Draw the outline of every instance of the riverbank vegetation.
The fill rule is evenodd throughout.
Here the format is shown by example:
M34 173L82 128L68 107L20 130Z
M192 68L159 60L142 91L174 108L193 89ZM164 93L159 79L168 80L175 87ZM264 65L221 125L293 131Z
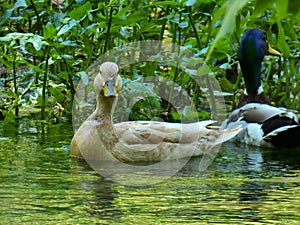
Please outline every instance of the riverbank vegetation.
M80 81L86 84L89 78L86 72L89 66L102 55L114 48L119 48L129 43L147 40L167 41L190 50L195 54L188 60L194 67L199 63L205 62L211 71L209 75L217 79L223 91L231 94L226 100L229 109L234 108L243 88L243 82L238 68L237 51L241 36L246 29L255 27L266 31L270 44L282 53L281 57L267 57L263 63L264 85L265 91L275 105L300 110L300 25L299 3L294 0L287 1L275 0L260 1L232 0L211 0L197 1L193 0L173 1L136 1L114 0L109 1L61 0L44 1L24 0L11 1L0 2L0 22L1 26L0 37L0 106L1 110L0 117L7 124L14 123L20 116L34 116L44 120L56 122L67 119L71 121L72 107L77 85ZM204 105L203 92L191 78L184 71L168 65L164 67L157 63L145 61L120 71L126 82L144 79L158 74L186 89L196 105L199 119L211 118L209 108ZM152 119L167 114L166 120L174 121L179 120L167 102L152 96L130 108L130 119ZM139 89L127 89L131 97L138 94ZM155 113L146 110L148 106L156 109Z

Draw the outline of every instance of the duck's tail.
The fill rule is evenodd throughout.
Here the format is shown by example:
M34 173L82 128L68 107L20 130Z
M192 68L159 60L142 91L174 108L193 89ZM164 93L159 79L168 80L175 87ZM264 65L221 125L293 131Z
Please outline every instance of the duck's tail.
M221 144L235 137L242 129L242 127L240 126L235 126L235 127L227 129L222 130L218 130L217 135L215 138L215 139L211 144L207 146L207 149L202 149L203 151L203 155L200 162L199 166L199 170L202 171L206 170L208 166L209 166L216 156L221 146Z
M295 148L300 146L300 125L288 125L286 126L280 127L276 129L264 136L264 140L271 143L275 146L277 147L290 148Z
M223 131L221 133L215 141L214 143L215 145L222 144L222 143L227 141L235 137L242 129L242 127L240 126L235 126L235 127L227 129L221 130L218 131Z

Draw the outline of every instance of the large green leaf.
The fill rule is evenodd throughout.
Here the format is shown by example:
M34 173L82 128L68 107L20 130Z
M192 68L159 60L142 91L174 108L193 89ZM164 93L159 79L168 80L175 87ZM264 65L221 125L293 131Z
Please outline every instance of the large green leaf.
M256 17L261 14L267 9L269 8L273 8L274 3L275 5L275 0L257 0L255 5L255 9L253 13L253 17Z
M214 22L216 22L221 19L221 16L223 16L225 10L225 14L221 24L220 30L218 32L209 50L207 55L206 62L210 59L211 55L214 50L214 48L219 40L226 34L228 33L232 33L234 30L236 17L240 9L241 9L247 4L248 0L228 0L220 9L217 13Z
M69 13L70 18L76 20L80 20L86 16L87 15L87 11L91 8L91 4L89 1L87 2L83 5L78 8L77 8Z
M277 14L277 20L280 20L286 17L289 3L289 1L275 0L258 0L256 1L255 10L253 14L253 17L256 17L261 14L268 9L275 9Z
M285 57L289 57L290 55L290 49L287 43L286 42L286 38L283 27L282 26L280 22L277 23L278 31L278 40L277 45L278 47Z
M278 18L276 19L281 20L287 17L288 14L287 13L289 1L276 0L276 1L275 5Z
M300 20L299 16L300 10L299 4L299 0L289 0L288 9L288 11L292 13L296 16L298 20Z

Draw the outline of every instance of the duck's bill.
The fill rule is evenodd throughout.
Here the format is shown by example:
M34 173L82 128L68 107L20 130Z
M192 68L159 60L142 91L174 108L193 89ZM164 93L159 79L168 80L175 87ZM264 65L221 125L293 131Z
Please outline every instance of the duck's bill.
M278 56L282 55L281 54L280 52L274 49L269 45L268 48L268 54Z
M116 97L117 95L117 93L114 86L114 81L112 80L108 80L106 85L105 85L103 89L104 93L104 96L109 97Z

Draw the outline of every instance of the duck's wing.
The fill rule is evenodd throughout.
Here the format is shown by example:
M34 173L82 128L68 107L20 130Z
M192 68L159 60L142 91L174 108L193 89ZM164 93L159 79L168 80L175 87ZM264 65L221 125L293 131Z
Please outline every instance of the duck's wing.
M237 109L232 112L227 120L225 120L221 127L223 128L229 128L237 125L241 125L244 129L238 137L239 140L248 144L252 144L260 146L265 145L265 144L270 147L295 147L300 145L300 126L296 115L293 110L289 110L285 108L279 108L265 104L251 103Z
M230 139L236 135L240 131L240 127L235 127L231 129L224 130L214 129L209 127L217 121L210 120L197 122L185 124L181 123L173 123L153 121L137 121L125 122L114 124L115 132L118 138L124 141L128 144L156 144L161 142L180 143L182 144L187 143L192 143L199 142L199 140L205 141L208 144L214 145L215 144L219 144Z
M135 121L133 122L123 122L114 125L116 134L120 140L112 152L115 157L120 160L126 162L149 161L161 161L167 159L176 159L194 156L205 155L209 155L211 160L217 153L217 151L222 143L234 137L241 131L241 127L236 127L224 130L214 129L207 127L216 121L203 121L196 123L186 124L145 121Z
M156 121L137 121L123 122L115 124L114 125L115 132L118 138L120 138L124 141L129 144L153 144L162 142L162 141L174 143L186 143L197 142L201 136L205 136L211 130L207 127L212 124L216 121L209 120L199 122L186 124L180 123L172 123Z
M240 121L245 121L251 123L258 123L260 124L275 116L286 117L295 120L298 124L298 119L297 117L292 110L290 110L283 108L279 108L265 104L255 103L250 103L246 105L233 111L226 122L227 124L230 123Z

